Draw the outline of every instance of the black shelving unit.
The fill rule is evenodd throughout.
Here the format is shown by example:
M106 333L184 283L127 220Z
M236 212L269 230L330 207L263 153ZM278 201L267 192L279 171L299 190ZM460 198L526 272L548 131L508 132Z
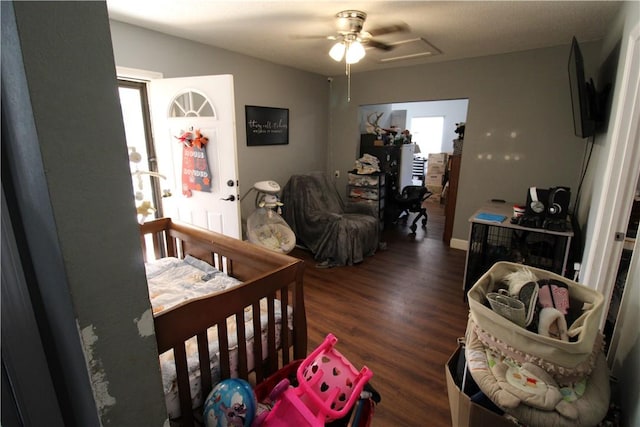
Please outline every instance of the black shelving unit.
M384 229L386 203L386 174L382 173L364 174L358 174L354 171L348 172L347 197L350 202L361 203L371 206L373 210L377 212L380 222L380 230Z

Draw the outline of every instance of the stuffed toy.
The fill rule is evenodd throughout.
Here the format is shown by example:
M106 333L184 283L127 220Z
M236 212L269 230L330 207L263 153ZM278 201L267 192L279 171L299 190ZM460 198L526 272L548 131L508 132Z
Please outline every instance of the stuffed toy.
M156 209L152 207L151 203L152 202L144 200L136 209L138 215L141 215L143 220L149 215L153 214L156 210Z
M541 368L531 363L525 363L521 366L496 357L491 352L487 351L487 358L491 371L497 382L499 389L494 390L494 395L490 397L500 406L507 408L515 408L522 403L535 408L549 411L554 410L569 419L577 419L578 415L577 409L572 403L565 401L558 385L548 373Z

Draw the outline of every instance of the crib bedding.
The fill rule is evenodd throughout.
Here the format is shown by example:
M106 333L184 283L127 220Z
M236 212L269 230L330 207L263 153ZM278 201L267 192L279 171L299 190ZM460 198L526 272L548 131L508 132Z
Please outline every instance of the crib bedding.
M230 289L243 283L210 265L188 255L183 259L169 257L150 262L145 264L151 304L154 314L159 314L185 301L202 296L216 294ZM173 351L171 350L160 355L160 364L165 397L169 418L178 418L180 414L180 404ZM199 407L207 396L202 396L201 389L197 340L193 337L185 342L189 374L190 391L194 409ZM214 384L220 380L218 340L217 328L213 327L207 330L212 378ZM238 356L235 318L227 319L229 357L232 377L237 376ZM248 306L244 313L249 369L254 368L253 342L254 332L252 310ZM268 321L267 302L264 297L260 302L260 319L263 348L263 355L267 354L266 338ZM275 321L282 319L279 301L274 300ZM292 317L293 311L291 307L287 307L289 329L293 330ZM280 344L280 326L276 323L276 344Z
M242 282L225 274L209 264L196 258L187 255L183 260L173 257L162 258L145 264L150 300L154 314L167 310L185 301L195 298L220 292L242 284Z

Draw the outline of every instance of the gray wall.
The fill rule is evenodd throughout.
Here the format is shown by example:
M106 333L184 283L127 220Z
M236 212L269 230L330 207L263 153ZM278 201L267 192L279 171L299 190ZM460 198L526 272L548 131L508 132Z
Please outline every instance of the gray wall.
M326 77L278 65L217 48L151 31L112 20L110 24L116 65L163 73L164 77L183 77L201 75L232 74L234 79L237 131L239 179L242 194L249 190L254 182L268 179L277 181L283 187L291 175L312 170L325 170L327 159L327 107L329 90ZM244 123L245 105L255 105L290 109L289 145L247 147ZM242 204L242 215L244 219L254 210L255 193L251 193Z
M41 321L41 331L67 425L90 426L161 425L166 418L156 345L133 200L124 131L118 99L105 2L14 2L19 39L18 45L7 46L3 37L3 178L7 169L15 186L29 253L33 260L34 277L30 276L31 294ZM11 74L5 72L5 49L23 55L24 69L14 68ZM5 139L5 114L9 115L6 122L10 137ZM30 384L31 392L38 393L38 384Z
M455 99L468 99L469 103L459 189L453 233L453 239L467 240L468 218L486 201L496 197L515 202L525 202L527 188L531 186L546 187L564 185L576 189L583 155L586 145L584 141L574 136L567 70L569 44L566 46L390 70L352 74L350 104L346 99L346 78L335 76L331 94L330 145L329 170L345 170L351 166L358 143L358 105L426 100ZM593 69L590 59L596 59L599 45L583 44L587 70Z

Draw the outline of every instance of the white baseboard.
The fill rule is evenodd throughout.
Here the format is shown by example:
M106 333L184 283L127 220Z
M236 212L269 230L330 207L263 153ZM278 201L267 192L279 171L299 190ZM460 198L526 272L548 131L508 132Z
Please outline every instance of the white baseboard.
M468 242L467 240L457 239L451 239L450 242L450 247L454 249L457 249L467 251L468 249Z

